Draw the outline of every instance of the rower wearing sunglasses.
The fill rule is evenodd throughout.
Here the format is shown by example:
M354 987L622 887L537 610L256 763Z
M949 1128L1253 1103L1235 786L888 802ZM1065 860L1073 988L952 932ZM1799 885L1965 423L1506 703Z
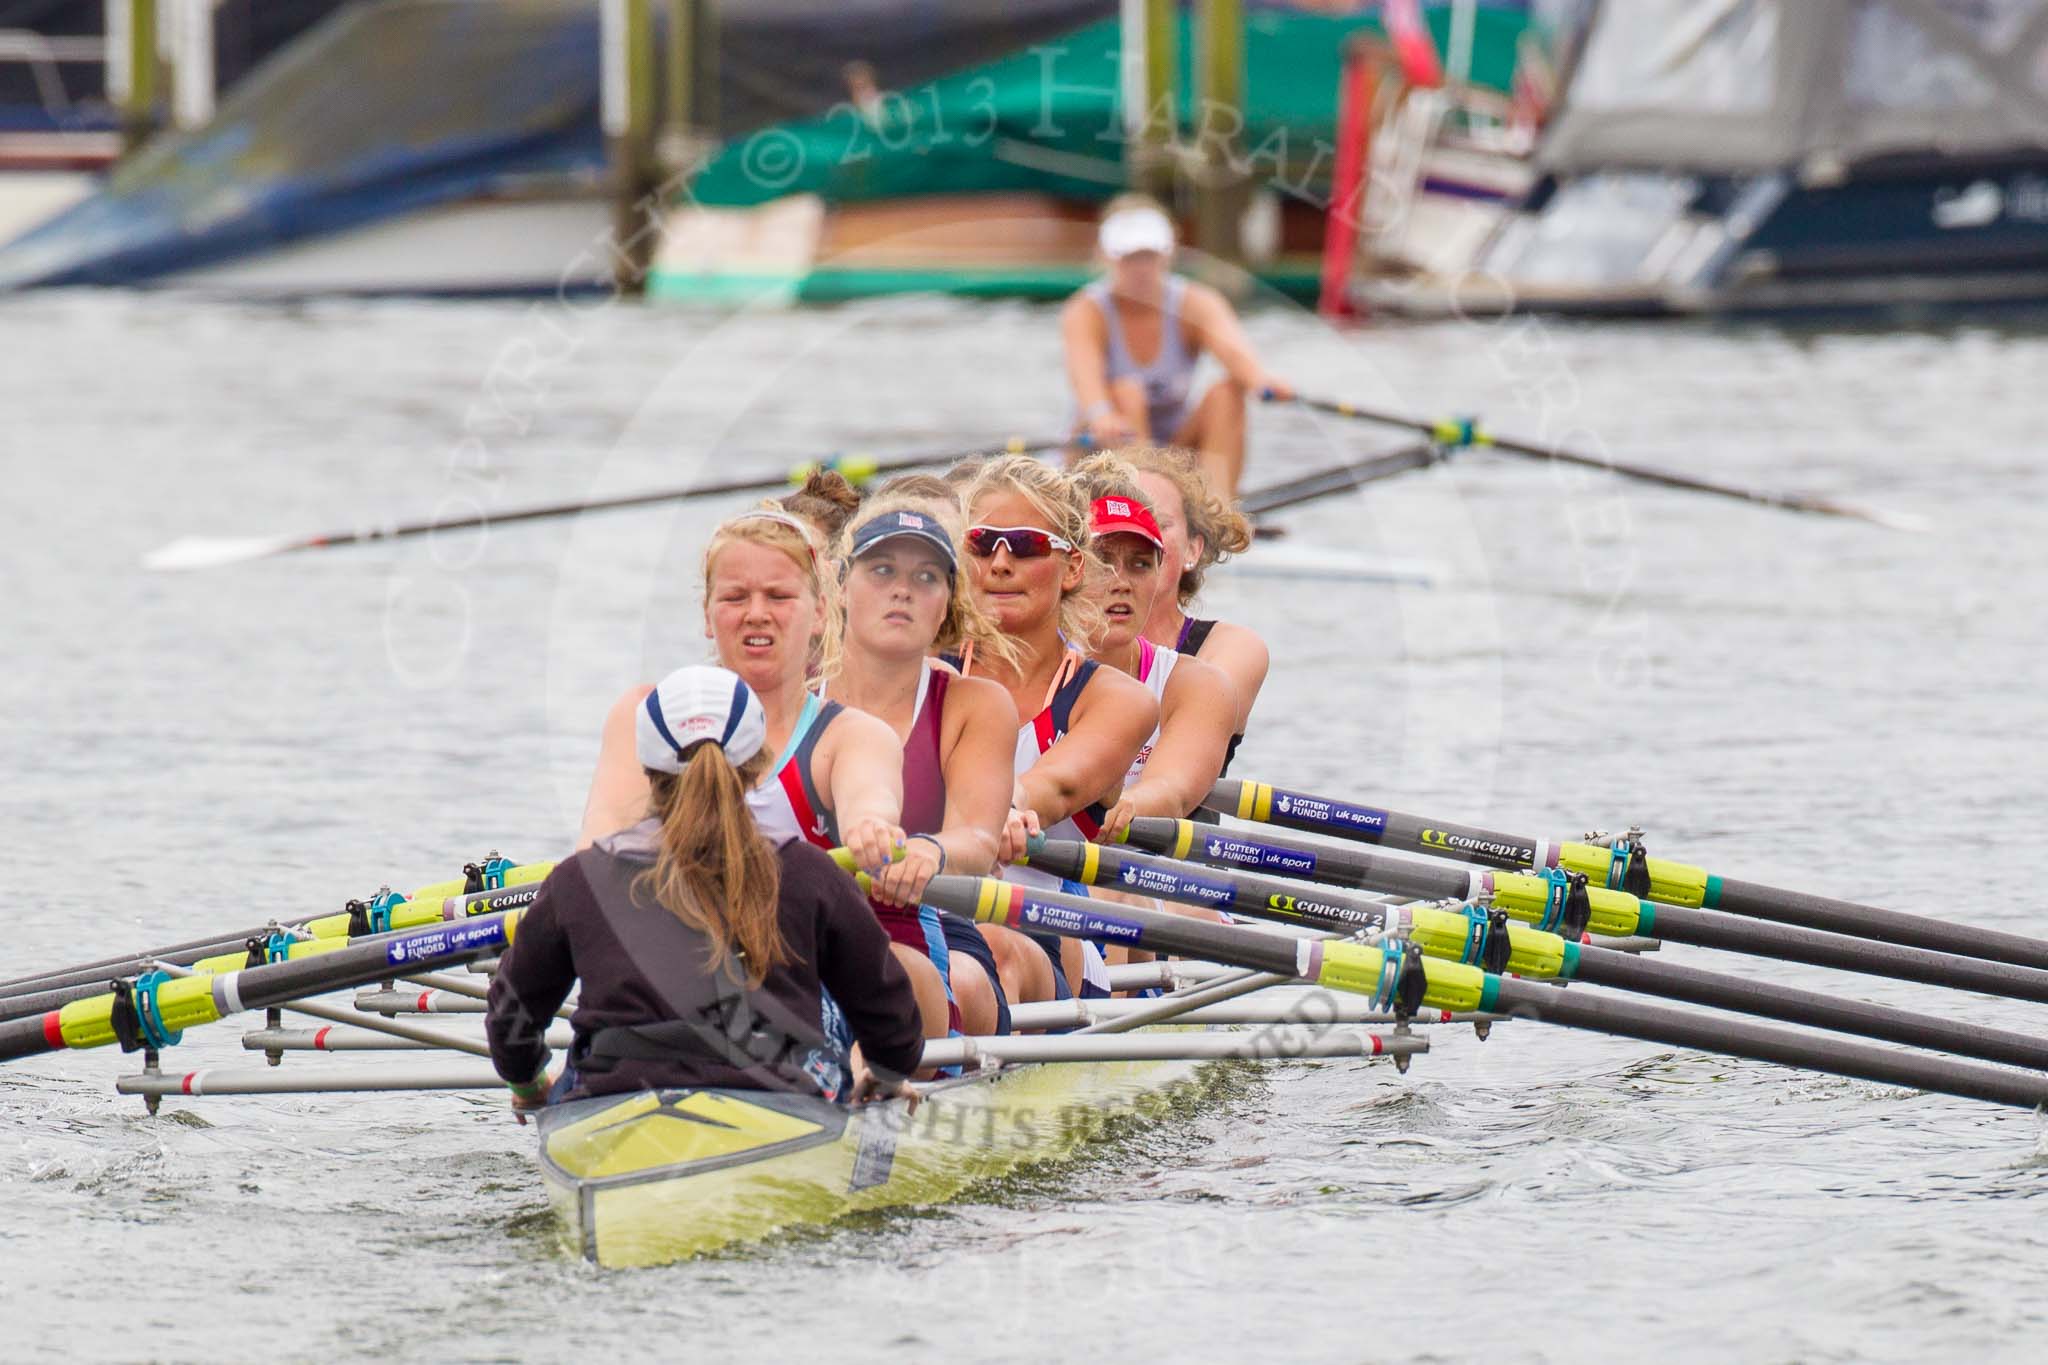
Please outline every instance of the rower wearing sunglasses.
M1163 533L1139 490L1134 470L1112 453L1090 457L1073 474L1092 496L1090 528L1093 546L1109 570L1095 591L1106 620L1090 657L1143 683L1158 704L1160 721L1125 776L1122 792L1101 821L1103 836L1118 838L1137 816L1183 818L1198 807L1222 772L1237 716L1236 691L1222 670L1146 639L1142 632L1158 595L1172 592L1174 572L1166 557Z
M887 875L905 886L921 886L940 871L982 876L992 871L1009 806L1015 717L1007 694L993 681L958 676L931 657L971 649L982 660L1014 659L1014 647L981 609L960 576L956 543L963 519L955 489L930 475L909 475L884 483L857 511L837 539L840 610L830 614L824 645L820 697L876 716L891 727L901 748L905 852ZM897 907L877 900L874 910L893 940L922 952L938 967L957 1006L961 1031L977 1036L1009 1032L1008 1003L1053 999L1053 972L1043 952L1020 934L1003 926L981 925L912 901Z
M876 879L876 897L891 905L916 906L930 873L923 860L891 864L906 838L901 827L903 751L894 730L874 717L819 698L810 691L810 664L824 633L830 608L816 533L809 523L771 506L741 514L716 528L703 558L705 631L714 643L719 663L739 676L762 703L772 763L746 802L763 834L775 843L800 836L813 843L843 844ZM651 687L629 689L608 714L582 827L579 849L642 819L649 799L648 779L636 755L636 717ZM926 1037L945 1037L953 1024L952 1007L942 975L924 952L896 943L893 951L912 981Z
M1094 838L1132 763L1158 723L1158 707L1144 685L1086 657L1079 644L1093 639L1103 626L1102 612L1087 590L1103 569L1088 547L1089 505L1078 483L1028 455L994 456L974 470L964 493L970 524L965 536L971 585L982 607L1016 646L1016 660L961 658L961 672L998 681L1010 695L1017 724L1012 810L998 855L1006 862L1021 852L1026 834L1037 832L1069 839ZM1080 994L1107 993L1107 977L1099 951L1074 939L1048 941L1034 936L1061 971L1061 982ZM1055 886L1058 881L1030 867L1011 867L1005 873L1013 882Z

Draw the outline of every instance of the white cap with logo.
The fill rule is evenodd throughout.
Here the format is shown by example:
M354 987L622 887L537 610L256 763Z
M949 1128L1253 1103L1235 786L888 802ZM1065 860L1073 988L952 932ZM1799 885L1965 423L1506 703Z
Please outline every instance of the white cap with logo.
M730 763L739 767L759 753L766 743L765 711L757 697L738 675L721 667L699 665L680 668L664 678L640 705L636 718L636 754L644 768L667 773L679 773L687 753L702 741L717 743Z

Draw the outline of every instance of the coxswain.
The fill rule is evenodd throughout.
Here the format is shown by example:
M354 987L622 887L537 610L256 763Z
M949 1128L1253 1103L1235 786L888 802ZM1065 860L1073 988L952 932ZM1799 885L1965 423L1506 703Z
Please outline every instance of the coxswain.
M1195 449L1213 487L1227 500L1235 498L1245 461L1248 400L1255 396L1294 397L1292 386L1264 369L1230 302L1216 289L1172 273L1175 236L1172 221L1158 202L1142 195L1121 195L1108 202L1097 235L1106 273L1069 298L1060 317L1066 372L1078 412L1078 429L1097 450L1153 442ZM1205 352L1219 362L1225 374L1197 398L1192 390L1197 363Z
M697 665L678 670L648 692L636 708L634 752L649 795L640 819L585 846L553 869L519 923L489 990L486 1026L491 1058L522 1116L550 1099L545 1032L575 983L581 982L569 1056L551 1098L564 1101L642 1089L697 1087L785 1090L838 1097L915 1096L906 1079L921 1064L922 1032L916 998L884 932L853 882L826 854L791 834L765 835L748 806L748 793L767 774L774 757L764 705L735 673ZM827 990L849 1035L834 1041L820 1024Z

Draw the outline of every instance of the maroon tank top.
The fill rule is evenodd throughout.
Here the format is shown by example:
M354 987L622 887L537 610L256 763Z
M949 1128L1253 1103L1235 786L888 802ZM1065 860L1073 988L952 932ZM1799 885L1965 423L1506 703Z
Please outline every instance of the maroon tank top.
M907 834L938 834L943 829L946 811L946 790L942 760L943 710L949 674L945 669L926 667L930 669L923 702L904 743L902 827Z
M943 707L949 673L944 669L930 668L921 704L903 746L903 802L900 823L906 834L938 834L943 830L946 811L946 791L942 761ZM937 928L936 914L921 907L896 907L871 899L869 904L892 940L932 956L932 934Z

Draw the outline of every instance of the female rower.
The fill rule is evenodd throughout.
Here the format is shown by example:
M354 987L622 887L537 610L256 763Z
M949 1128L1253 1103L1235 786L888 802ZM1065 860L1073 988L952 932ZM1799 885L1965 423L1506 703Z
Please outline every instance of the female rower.
M802 485L774 500L776 505L809 523L825 544L833 544L862 505L862 494L838 470L814 467L807 472Z
M1060 324L1068 378L1078 409L1080 426L1098 448L1111 448L1135 440L1195 448L1214 487L1233 498L1245 460L1247 398L1263 393L1292 399L1292 387L1264 369L1230 302L1218 290L1173 274L1174 226L1160 203L1143 195L1121 195L1106 205L1097 241L1106 265L1105 276L1074 294L1062 310ZM1205 350L1221 364L1226 374L1197 399L1192 386L1198 362Z
M1116 452L1131 469L1161 532L1168 565L1178 570L1171 590L1158 593L1144 628L1144 636L1185 656L1197 655L1223 672L1233 686L1237 710L1224 764L1226 773L1248 727L1249 718L1268 671L1271 655L1259 635L1240 625L1189 616L1187 610L1199 595L1207 569L1227 555L1242 553L1251 543L1250 525L1242 514L1216 497L1193 457L1186 452L1158 447L1136 447Z
M1091 838L1158 719L1158 708L1145 686L1086 657L1086 648L1103 626L1087 588L1103 570L1089 548L1088 504L1077 482L1028 455L993 457L976 468L964 492L971 522L966 534L972 586L978 600L1016 647L1015 660L963 658L962 670L991 678L1009 693L1017 726L1011 818L1006 824L999 856L1006 862L1021 852L1026 834L1040 829L1059 838ZM1107 989L1099 952L1091 954L1076 941L1052 942L1035 935L1073 988ZM1012 881L1055 885L1046 874L1024 867L1009 870Z
M1105 835L1118 836L1139 816L1183 818L1195 810L1214 785L1224 764L1237 714L1235 687L1220 669L1149 640L1141 633L1158 595L1172 595L1175 574L1168 564L1162 531L1138 489L1132 468L1110 453L1087 459L1073 474L1092 497L1090 527L1093 546L1110 569L1096 595L1107 619L1090 656L1144 683L1159 707L1159 724L1130 767L1121 794L1102 822Z
M511 1087L520 1119L547 1098L545 1031L575 982L581 982L570 1057L555 1098L565 1100L647 1088L716 1087L840 1093L841 1051L820 1031L821 990L829 990L860 1049L851 1096L893 1095L917 1101L905 1078L919 1066L922 1048L916 1000L883 932L853 884L828 856L792 836L765 838L748 807L748 792L769 769L768 722L761 700L730 670L699 666L673 672L636 707L634 757L649 788L644 818L578 851L552 871L520 922L490 989L486 1026L493 1065Z
M876 897L892 904L915 904L923 889L919 862L891 866L892 853L901 844L902 752L893 730L876 718L818 699L808 688L810 661L822 639L830 606L823 580L819 547L809 524L777 508L763 508L732 518L715 530L704 556L706 635L713 640L720 663L743 679L763 705L773 761L767 778L751 789L747 801L767 837L828 836L847 846L859 866L877 872ZM647 780L634 755L638 711L650 688L632 688L615 704L607 718L578 846L632 824L646 808ZM928 1037L945 1037L951 1022L951 1005L938 970L922 952L900 947L897 956L917 993Z
M834 558L841 568L841 606L827 635L820 695L888 723L901 746L905 851L895 872L920 888L941 870L982 876L993 869L1012 789L1015 718L1008 696L994 681L957 676L930 656L972 648L982 661L1014 658L1014 650L977 604L958 573L959 503L952 487L930 476L909 476L886 483L869 498L841 535ZM876 912L895 941L928 954L947 978L964 1033L1008 1032L1008 1002L1052 999L1054 977L1045 955L1021 935L1000 926L981 926L913 902L903 908L877 902Z
M799 487L772 500L770 504L790 513L810 526L821 546L834 546L861 504L862 494L840 473L835 469L812 467ZM822 634L808 662L808 674L814 683L822 668Z

